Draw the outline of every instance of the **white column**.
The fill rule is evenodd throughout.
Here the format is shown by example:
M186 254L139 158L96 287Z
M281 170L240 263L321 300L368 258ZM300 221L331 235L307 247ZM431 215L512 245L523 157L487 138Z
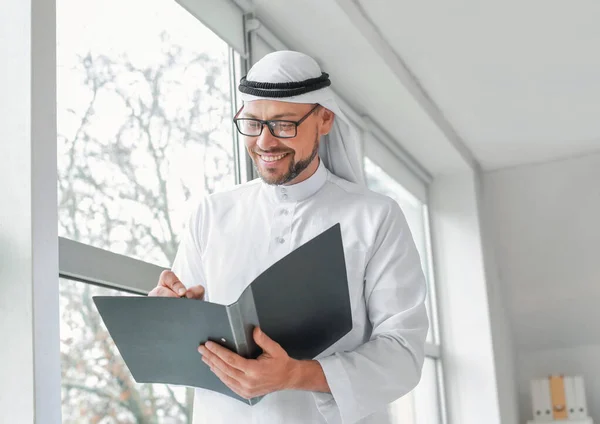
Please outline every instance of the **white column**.
M511 376L510 364L505 355L512 355L511 349L503 349L501 339L507 335L498 332L497 324L505 319L498 304L497 294L486 278L485 256L480 225L477 192L477 176L472 170L449 176L438 176L429 188L433 253L436 266L436 285L439 301L442 348L447 405L450 424L516 424L510 413L506 415L501 411L500 398L505 405L511 403L510 392L514 392L514 382L505 380Z
M483 185L483 176L480 171L476 176L476 185L481 237L488 293L488 298L497 386L501 424L519 424L518 407L518 381L516 373L516 351L514 341L514 330L511 324L511 317L509 311L509 300L507 290L501 278L498 266L495 234L493 227L494 223L485 207L485 191Z
M2 0L0 11L0 179L0 342L0 421L10 423L60 423L60 365L59 342L58 267L56 154L56 25L54 0Z

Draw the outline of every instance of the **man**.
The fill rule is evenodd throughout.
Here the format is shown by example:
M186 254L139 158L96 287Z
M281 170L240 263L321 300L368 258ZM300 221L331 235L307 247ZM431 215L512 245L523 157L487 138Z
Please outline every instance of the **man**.
M364 188L358 141L353 130L335 102L328 77L313 59L298 52L277 52L263 57L240 83L243 106L233 119L261 178L226 191L209 195L193 212L171 271L165 272L151 295L201 298L223 304L234 302L249 283L265 269L290 252L337 223L341 225L353 319L353 330L314 360L300 361L290 358L281 347L257 328L253 337L264 352L257 360L247 360L210 341L198 348L203 360L220 379L235 392L246 398L266 395L257 405L251 406L217 393L196 388L194 407L194 423L378 423L390 423L386 405L413 390L420 379L428 321L424 304L426 288L418 254L403 214L395 201Z

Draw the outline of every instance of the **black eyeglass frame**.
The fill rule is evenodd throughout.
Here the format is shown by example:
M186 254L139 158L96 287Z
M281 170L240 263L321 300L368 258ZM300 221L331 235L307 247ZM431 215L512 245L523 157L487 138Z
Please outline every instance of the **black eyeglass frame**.
M262 134L265 124L269 129L270 133L275 137L285 139L293 138L297 136L298 126L308 118L321 104L316 104L311 110L298 121L284 120L263 120L252 118L238 118L238 116L243 110L244 106L241 107L234 117L233 120L238 131L241 134L248 137L258 137ZM256 135L249 135L242 132L238 123L240 121L252 121L257 122L261 124L260 132ZM294 126L294 136L279 136L274 133L274 129L272 124L280 123L293 124Z

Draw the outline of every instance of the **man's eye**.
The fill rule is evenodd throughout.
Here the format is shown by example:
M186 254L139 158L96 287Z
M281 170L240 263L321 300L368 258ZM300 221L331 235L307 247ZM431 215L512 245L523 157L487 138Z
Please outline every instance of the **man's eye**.
M295 127L293 123L279 122L277 122L275 126L274 124L274 129L282 133L290 133L294 131L294 127Z

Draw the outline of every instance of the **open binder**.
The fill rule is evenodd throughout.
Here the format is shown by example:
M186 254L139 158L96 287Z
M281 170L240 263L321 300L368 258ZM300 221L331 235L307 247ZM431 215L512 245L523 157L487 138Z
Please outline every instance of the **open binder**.
M141 383L160 383L189 386L213 390L252 405L258 402L261 398L244 399L233 392L212 373L197 351L198 345L210 340L220 344L246 358L257 358L262 352L253 340L252 333L254 326L260 326L264 333L280 344L293 359L313 359L340 339L352 329L352 320L345 261L340 226L337 224L301 246L271 266L250 283L234 304L226 305L184 298L111 296L95 296L93 299L108 330L136 382Z

